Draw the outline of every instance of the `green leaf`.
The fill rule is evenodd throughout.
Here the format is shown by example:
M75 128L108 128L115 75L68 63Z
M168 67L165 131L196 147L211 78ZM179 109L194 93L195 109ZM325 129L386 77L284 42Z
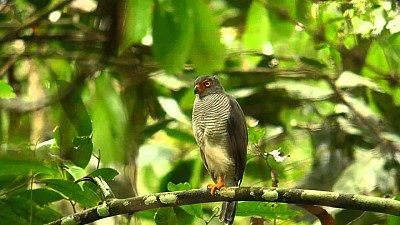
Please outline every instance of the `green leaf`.
M151 209L153 210L148 210L140 211L135 213L135 217L136 215L137 217L142 219L153 220L157 211L157 209Z
M176 100L172 98L162 97L164 96L159 96L158 99L159 102L164 111L166 112L168 116L175 119L180 122L190 125L191 123L189 119L181 110Z
M142 38L146 35L151 23L151 17L153 2L152 0L126 0L125 3L125 17L123 18L122 39L119 48L119 55L132 44L140 42Z
M389 215L388 214L387 221L386 225L396 225L400 224L400 216Z
M2 224L29 224L36 225L45 224L61 217L61 215L57 212L48 207L42 207L29 199L17 196L0 200L0 216Z
M175 184L171 182L168 182L167 186L167 190L172 192L175 191L186 191L191 189L191 185L188 183L187 182Z
M114 169L110 168L101 168L99 169L98 169L89 174L88 176L95 177L101 177L106 181L111 181L120 173Z
M195 218L196 217L188 213L181 207L176 207L174 208L173 208L177 218L178 218L177 225L184 225L193 224L193 222Z
M80 203L83 207L92 207L97 205L101 200L91 189L87 188L83 189L77 184L73 182L65 180L57 179L48 179L41 182L45 183L48 187L49 187L61 193L65 196L76 202Z
M268 36L270 32L270 26L269 21L267 17L267 12L262 2L256 1L252 1L248 14L247 14L245 30L243 36L243 44L245 49L253 51L257 51L261 52L265 43L268 39ZM260 56L254 57L256 56L244 56L256 65L261 58Z
M59 80L58 79L57 84L59 93L61 100L60 102L65 113L68 118L71 122L79 136L87 136L91 135L92 131L92 126L91 119L85 106L82 100L76 87L65 81ZM68 93L64 96L62 96L66 90Z
M128 119L126 117L126 105L124 105L119 91L112 87L110 87L110 84L117 82L108 71L103 71L99 77L97 77L94 84L95 90L92 97L95 104L91 104L90 109L93 126L93 136L92 140L94 144L94 149L99 149L101 154L101 161L106 164L113 163L116 161L123 161L125 157L124 149L120 147L126 132L126 123Z
M156 124L149 125L144 128L142 132L146 137L151 137L152 135L160 130L165 129L170 122L174 120L170 119L165 119L167 120L162 120L155 123Z
M266 133L266 129L263 127L261 127L257 125L255 126L250 126L248 127L248 131L249 143L254 144L259 144L262 139L265 135Z
M164 130L168 136L175 138L175 139L189 143L191 143L196 144L196 143L195 139L193 135L186 132L182 131L178 129L174 129L166 128Z
M239 202L236 214L238 216L243 216L247 217L254 216L259 216L265 219L287 219L292 218L297 215L299 215L299 212L288 208L286 204L282 204L262 202Z
M54 202L64 199L59 193L52 190L43 188L39 188L39 189L30 190L26 190L22 192L17 193L18 196L28 199L32 199L34 202L40 206L43 206L48 204Z
M387 221L386 225L396 225L400 224L400 216L388 215L387 220ZM396 195L394 199L396 200L400 200L400 195Z
M196 72L200 74L206 74L214 72L219 70L223 68L225 57L225 49L220 40L220 34L219 27L210 11L204 1L200 0L198 1L189 1L193 10L194 32L194 36L191 48L190 57L194 64L196 69Z
M3 81L0 81L0 99L8 99L16 97L16 96L15 92L14 92L12 87L7 83Z
M180 183L185 182L191 179L193 173L194 165L194 159L190 159L192 160L179 160L175 162L173 166L168 173L165 174L159 182L159 191L167 191L168 185L168 183L172 182L173 183Z
M77 180L81 178L86 176L86 171L82 168L77 166L72 163L68 162L66 162L64 163L65 169L74 179L75 180Z
M304 81L284 80L280 80L278 81L269 83L266 86L267 89L282 89L286 90L291 97L297 99L324 99L329 97L333 92L327 83L323 81Z
M20 215L18 215L14 212L12 208L7 205L7 202L3 201L5 200L0 200L0 214L1 222L4 224L10 224L27 225L29 224L28 220Z
M92 189L89 186L83 185L84 194L86 199L85 205L87 206L85 207L94 207L98 205L102 200L98 194Z
M202 204L193 204L191 205L184 205L179 207L183 209L183 210L189 214L197 217L198 218L202 219L204 218Z
M92 154L93 149L93 145L91 137L85 136L81 136L83 137L77 137L73 139L74 147L71 151L71 161L77 165L78 167L85 168L89 162Z
M54 174L54 170L50 168L43 165L43 162L26 160L6 159L0 159L0 176L11 176L9 175L21 176L30 175L30 173L43 174L51 175Z
M180 71L183 67L184 63L186 62L193 39L193 22L191 6L192 1L188 0L169 0L161 2L156 2L153 15L153 50L155 58L168 73L172 73Z
M176 225L177 223L177 218L173 208L169 207L165 207L167 208L159 208L156 213L154 218L157 225Z

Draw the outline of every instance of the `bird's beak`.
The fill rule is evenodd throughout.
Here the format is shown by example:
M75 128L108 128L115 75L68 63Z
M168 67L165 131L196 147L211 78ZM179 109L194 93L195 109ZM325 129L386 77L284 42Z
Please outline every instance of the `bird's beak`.
M198 84L196 84L194 90L194 94L198 94L202 92L203 91L200 85Z

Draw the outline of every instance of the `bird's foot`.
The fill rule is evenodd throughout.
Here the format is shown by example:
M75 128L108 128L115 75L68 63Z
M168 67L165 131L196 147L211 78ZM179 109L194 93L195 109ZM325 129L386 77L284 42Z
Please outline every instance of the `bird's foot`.
M219 175L218 180L216 184L209 184L208 183L207 188L211 188L210 194L214 196L216 191L217 190L218 190L225 185L222 180L222 176L220 176Z

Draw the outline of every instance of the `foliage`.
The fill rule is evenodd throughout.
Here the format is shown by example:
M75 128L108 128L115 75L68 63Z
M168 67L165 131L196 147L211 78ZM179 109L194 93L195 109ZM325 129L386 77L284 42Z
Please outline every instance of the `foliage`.
M226 90L238 99L248 119L250 144L243 186L270 186L271 182L280 186L359 193L380 196L398 196L400 167L399 161L400 125L398 114L400 107L400 48L399 7L395 1L334 1L288 0L278 1L260 0L248 1L226 0L197 1L157 0L100 0L47 0L43 1L23 0L0 1L0 224L43 224L86 207L95 206L102 200L94 184L73 182L85 176L101 176L109 183L119 198L161 191L205 187L210 180L203 166L192 134L190 120L194 97L192 84L197 75L207 73L218 74ZM204 204L142 212L134 215L144 223L171 224L199 224L215 216L214 204ZM269 204L239 203L237 223L241 224L254 215L279 223L310 222L303 215L281 204L272 210ZM360 215L344 210L335 210L334 214L337 224L348 224L356 218L364 224L397 224L398 218L392 216ZM278 149L289 157L281 163L263 153Z

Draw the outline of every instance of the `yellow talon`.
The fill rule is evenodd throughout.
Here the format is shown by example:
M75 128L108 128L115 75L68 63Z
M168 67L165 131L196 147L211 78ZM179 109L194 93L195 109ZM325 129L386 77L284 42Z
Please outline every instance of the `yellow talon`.
M211 188L210 194L214 196L216 191L217 189L218 191L221 187L225 186L225 185L222 180L223 179L221 175L220 177L219 175L218 180L216 184L209 184L208 183L207 188Z

